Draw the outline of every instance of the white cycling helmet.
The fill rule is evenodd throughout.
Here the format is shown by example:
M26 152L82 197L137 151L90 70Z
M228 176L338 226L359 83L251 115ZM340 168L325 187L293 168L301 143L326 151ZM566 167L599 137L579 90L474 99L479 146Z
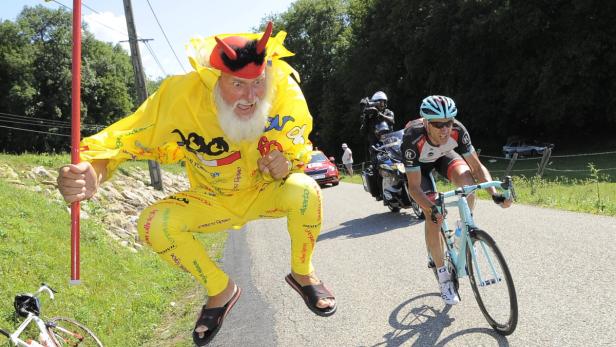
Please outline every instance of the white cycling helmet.
M372 102L381 101L388 101L387 95L382 91L379 91L375 92L370 101Z
M429 96L423 99L420 108L420 115L427 120L448 118L452 118L456 117L457 113L457 108L454 101L450 98L445 96L433 95L434 96Z

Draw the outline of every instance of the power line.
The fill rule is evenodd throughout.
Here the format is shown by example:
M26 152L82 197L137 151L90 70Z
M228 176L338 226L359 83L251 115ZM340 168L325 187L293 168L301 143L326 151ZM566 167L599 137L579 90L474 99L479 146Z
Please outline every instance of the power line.
M94 21L107 28L114 31L122 34L126 36L128 36L127 32L118 30L118 29L111 27L106 24L95 19L93 19ZM56 0L43 0L46 2L52 1L53 2L71 11L72 11L72 8ZM100 15L101 13L93 9L82 2L82 6L86 7L87 8L91 11Z
M48 132L34 130L28 129L19 128L11 127L0 125L1 128L5 128L24 131L30 132L47 134L52 135L67 137L71 137L71 135L60 134Z
M171 45L169 40L156 15L149 1L147 1L156 21L164 36L166 41L179 64L185 73L187 71L182 64L176 53ZM157 64L163 73L164 75L168 75L162 65L160 61L154 52L153 48L152 48L146 44L146 41L152 39L143 39L137 35L138 40L143 42ZM92 20L109 29L122 34L128 37L128 33L109 26L104 23L93 18ZM72 11L72 8L56 0L43 0L46 1L51 1L71 11ZM101 13L86 4L82 1L82 6L97 14L101 15ZM126 42L124 41L118 41L121 42Z
M170 43L168 38L157 17L151 5L149 0L146 0L156 21L164 36L166 41L168 44L176 59L183 70L186 74L186 71L175 51Z
M1 112L0 113L0 121L11 122L25 122L20 124L41 125L53 127L71 127L71 123L66 121L60 121L41 118L31 117ZM94 124L82 124L83 127L93 128L93 130L101 129L106 127L106 125Z
M154 53L152 48L150 46L147 41L143 41L143 43L146 47L165 76L167 74L164 68L157 57Z

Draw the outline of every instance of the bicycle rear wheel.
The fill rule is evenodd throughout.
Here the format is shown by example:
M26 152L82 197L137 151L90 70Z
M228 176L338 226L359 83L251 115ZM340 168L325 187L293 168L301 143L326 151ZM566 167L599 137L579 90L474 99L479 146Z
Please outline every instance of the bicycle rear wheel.
M47 322L49 334L56 345L60 347L69 346L75 346L88 347L90 346L103 347L102 342L95 336L93 332L82 324L70 318L56 317Z
M477 302L488 323L501 335L508 335L514 332L517 325L518 313L517 298L513 281L510 272L503 256L492 237L486 231L476 229L469 231L473 247L468 248L466 254L470 283Z

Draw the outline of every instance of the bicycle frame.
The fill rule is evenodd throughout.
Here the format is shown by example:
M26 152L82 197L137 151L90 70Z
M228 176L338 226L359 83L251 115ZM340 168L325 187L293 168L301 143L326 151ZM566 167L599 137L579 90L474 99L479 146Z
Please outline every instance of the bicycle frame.
M19 337L31 322L34 322L40 331L42 340L47 342L47 346L52 347L56 346L51 341L51 337L49 336L45 322L39 317L31 313L30 313L26 319L20 325L14 333L9 336L10 341L16 346L25 347L42 346L37 342L33 340L25 341L19 338Z
M490 181L478 184L465 186L439 194L441 212L445 205L444 201L448 198L458 196L457 205L462 223L461 237L453 236L458 239L459 250L453 245L454 239L450 239L444 236L449 230L446 219L444 219L441 228L449 256L459 278L468 276L466 264L467 260L465 254L469 246L475 267L478 266L474 249L471 246L470 231L477 228L473 218L471 210L468 204L467 196L477 190L495 187L504 190L504 195L507 199L514 194L512 189L511 178L507 177L504 182L498 181ZM489 263L493 273L496 272L490 258ZM481 285L491 284L485 282L480 278Z
M1 332L8 337L12 344L19 347L34 347L39 346L56 347L49 335L45 321L35 314L29 312L28 315L19 326L14 333L10 334L7 333L2 330ZM39 337L46 344L42 345L34 340L30 340L25 341L20 338L19 337L28 326L33 321L41 333ZM37 297L41 292L46 291L52 300L54 299L53 289L43 283L40 288L33 294L33 297Z

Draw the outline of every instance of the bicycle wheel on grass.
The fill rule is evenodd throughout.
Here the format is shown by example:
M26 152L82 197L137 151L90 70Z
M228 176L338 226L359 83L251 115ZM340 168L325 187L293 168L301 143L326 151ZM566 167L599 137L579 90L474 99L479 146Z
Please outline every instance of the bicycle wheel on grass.
M470 232L472 246L467 249L467 264L471 286L477 302L483 314L492 328L502 335L509 335L515 330L518 318L517 298L513 281L510 272L503 256L492 237L486 231L475 229ZM474 250L475 258L471 255Z
M93 332L82 324L70 318L57 317L51 319L48 323L48 330L51 337L58 347L71 346L89 347L90 346L103 347L102 342L95 336Z

